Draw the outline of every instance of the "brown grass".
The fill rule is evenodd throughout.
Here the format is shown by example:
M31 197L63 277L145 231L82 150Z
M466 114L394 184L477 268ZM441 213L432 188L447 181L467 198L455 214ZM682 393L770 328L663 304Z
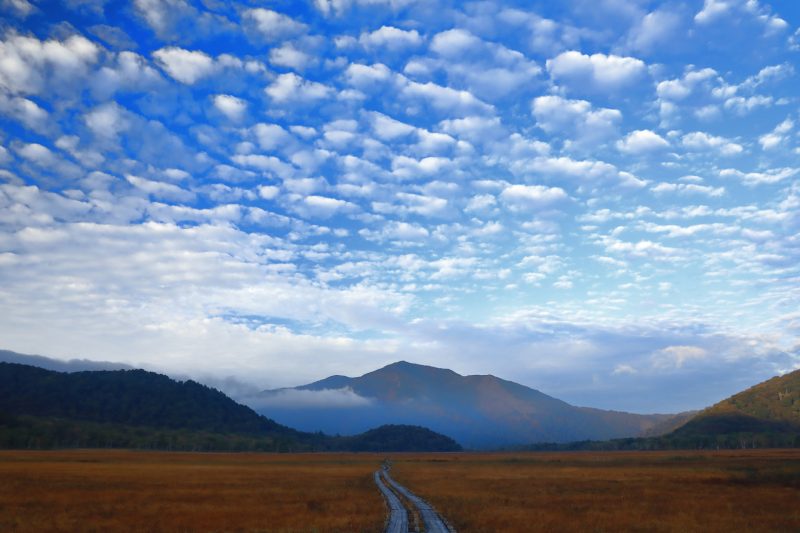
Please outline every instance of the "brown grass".
M412 455L394 457L393 476L432 504L461 532L610 531L678 531L717 532L743 531L800 532L800 450L731 452L634 452Z
M475 454L393 454L393 477L433 504L461 533L533 531L743 531L800 532L800 450L755 451L731 452L635 452ZM17 452L0 451L0 531L329 531L366 532L381 531L386 509L371 476L384 457L378 454L212 454L99 451Z
M300 454L296 455L157 453L113 451L13 452L0 452L0 531L279 531L334 531L373 532L381 529L385 516L384 504L371 476L382 457L365 454Z

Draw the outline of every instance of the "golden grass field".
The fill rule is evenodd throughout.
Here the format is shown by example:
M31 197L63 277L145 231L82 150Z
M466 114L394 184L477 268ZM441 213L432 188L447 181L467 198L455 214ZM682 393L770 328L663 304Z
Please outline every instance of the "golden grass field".
M604 532L634 531L677 532L800 532L800 450L748 450L715 452L584 452L512 454L460 454L425 457L396 458L392 469L394 478L426 499L461 532L492 532L581 531Z
M747 451L729 452L630 452L391 454L393 476L417 494L429 500L461 533L515 531L743 531L800 532L800 450ZM0 451L0 531L347 531L380 531L385 517L385 506L371 476L385 456L380 454L216 454L82 450L78 451Z
M375 486L372 475L383 457L365 454L211 454L168 452L87 451L26 452L0 451L0 532L19 531L98 531L277 531L336 531L373 532L382 529L385 513L383 499Z

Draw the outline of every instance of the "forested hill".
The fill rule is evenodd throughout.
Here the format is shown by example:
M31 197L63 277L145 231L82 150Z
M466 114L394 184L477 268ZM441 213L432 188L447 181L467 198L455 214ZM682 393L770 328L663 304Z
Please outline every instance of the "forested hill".
M707 435L760 435L762 439L775 438L782 434L791 433L800 434L800 369L793 372L767 380L720 402L702 411L672 434L677 437L683 437Z
M15 448L113 447L213 451L233 450L240 451L453 451L461 448L452 439L424 428L409 426L384 426L350 437L334 437L316 433L301 432L275 422L234 401L219 391L192 381L175 381L166 376L141 370L93 371L62 373L26 365L0 362L0 447Z
M258 434L277 433L300 435L300 433L257 414L249 408L237 403L219 391L192 381L175 381L166 376L142 370L91 371L60 373L26 365L0 363L0 411L34 416L66 418L96 422L178 429L200 430L218 433Z

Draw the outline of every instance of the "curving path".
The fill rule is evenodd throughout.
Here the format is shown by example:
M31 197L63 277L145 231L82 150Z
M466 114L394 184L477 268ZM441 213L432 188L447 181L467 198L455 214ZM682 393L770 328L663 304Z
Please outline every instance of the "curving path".
M380 477L380 471L375 471L374 476L375 482L386 500L390 510L389 520L386 529L386 533L408 533L408 516L407 512L399 498L384 484Z
M389 474L388 469L384 467L379 471L375 471L375 481L379 488L386 498L391 511L389 525L386 530L387 533L401 531L405 533L408 531L408 520L407 513L403 507L399 499L381 480L381 476L396 492L400 494L412 505L417 509L424 523L424 527L425 533L455 533L455 530L451 528L437 512L424 500L420 498L403 486L395 481ZM395 511L391 498L394 498L402 510L404 516L405 526L398 525L393 526L393 518ZM393 527L401 529L390 529Z

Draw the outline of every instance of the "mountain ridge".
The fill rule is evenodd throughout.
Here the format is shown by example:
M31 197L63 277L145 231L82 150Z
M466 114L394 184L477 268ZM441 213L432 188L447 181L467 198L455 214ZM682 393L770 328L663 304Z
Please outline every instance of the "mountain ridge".
M455 451L461 448L450 438L422 427L407 425L381 425L359 435L342 437L304 432L280 424L236 402L219 391L191 380L177 381L163 375L139 369L82 371L64 373L22 364L0 362L0 447L23 448L94 447L119 447L206 450L309 451Z
M265 391L250 400L259 412L282 421L294 420L303 429L345 434L362 430L369 423L417 423L449 435L465 446L479 448L493 448L539 441L565 442L575 440L638 436L676 415L645 415L575 406L532 388L488 374L463 376L449 369L398 361L356 377L335 375L300 386ZM309 405L306 396L304 405L292 406L287 399L293 391L322 392L347 391L365 400L360 406Z

